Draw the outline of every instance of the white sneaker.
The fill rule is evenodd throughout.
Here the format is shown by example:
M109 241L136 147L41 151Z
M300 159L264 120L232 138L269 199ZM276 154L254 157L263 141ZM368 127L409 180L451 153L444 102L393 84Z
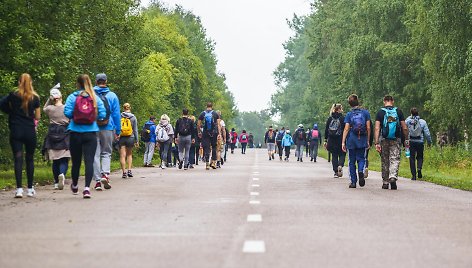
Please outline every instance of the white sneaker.
M32 188L28 188L27 192L27 196L29 197L33 197L35 194L35 190Z
M166 164L164 161L161 165L161 169L166 169Z
M343 167L342 166L338 166L338 176L340 179L343 175Z
M59 179L58 189L61 190L65 189L64 188L65 182L65 175L61 173L62 174L60 174L58 179Z
M22 198L23 196L23 188L17 188L16 192L15 193L15 198Z
M54 186L54 190L58 190L59 188L58 183L55 183Z

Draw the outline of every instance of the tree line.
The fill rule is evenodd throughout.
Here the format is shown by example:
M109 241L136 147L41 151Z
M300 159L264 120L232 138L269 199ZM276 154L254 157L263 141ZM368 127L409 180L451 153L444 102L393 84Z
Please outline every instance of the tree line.
M463 141L466 131L471 132L472 117L468 116L472 108L472 1L465 0L314 0L310 14L303 17L296 16L288 22L295 35L284 44L286 55L285 59L274 72L275 81L278 89L271 99L271 113L280 113L283 124L308 124L325 122L332 103L340 103L347 107L347 96L353 93L357 93L362 101L362 105L374 113L382 106L382 97L387 94L394 95L395 103L407 113L411 107L418 107L421 116L428 120L433 132L447 132L451 142Z
M230 122L234 118L235 105L234 98L225 83L225 76L216 69L217 60L214 51L214 43L207 35L198 17L178 6L171 9L164 8L159 2L155 1L147 8L143 9L136 0L79 0L75 1L25 0L5 0L0 3L0 76L0 98L15 89L20 73L30 73L34 79L33 84L40 97L43 104L49 96L49 89L59 81L62 85L61 91L66 96L75 90L75 82L78 75L84 73L93 75L103 72L107 74L110 88L119 96L121 104L127 102L131 104L133 113L144 123L151 115L160 116L166 112L174 123L185 107L195 114L204 109L206 102L211 101L216 109L221 110L226 122ZM6 168L12 162L8 139L1 139L0 144L0 161ZM8 138L7 116L3 114L0 117L0 135ZM39 127L39 137L43 137L47 129L48 119L44 117Z

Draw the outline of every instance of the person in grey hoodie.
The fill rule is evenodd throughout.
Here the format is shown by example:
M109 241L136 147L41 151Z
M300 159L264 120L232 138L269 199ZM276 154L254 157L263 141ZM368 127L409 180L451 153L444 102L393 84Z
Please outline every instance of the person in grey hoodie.
M139 147L138 134L138 124L135 115L131 113L131 107L129 103L125 103L123 106L123 110L124 110L121 114L121 133L119 141L120 149L120 160L121 168L123 173L122 178L134 177L131 170L132 164L132 151L133 147ZM126 170L126 161L127 163L127 173Z
M94 178L96 182L95 189L97 191L102 191L102 184L105 189L110 189L111 187L109 177L111 169L111 157L113 149L113 141L118 139L121 131L120 116L120 104L117 95L108 88L107 83L107 77L105 73L96 74L96 85L94 88L97 97L101 99L104 104L106 111L106 115L104 120L97 120L99 131L97 137L97 142L98 142L93 164Z
M420 118L419 113L417 108L411 108L411 114L405 121L409 131L410 148L410 168L412 176L412 180L416 180L416 178L422 178L422 170L424 155L424 141L426 138L428 145L432 145L432 140L430 132L426 121Z
M161 161L161 168L165 170L167 162L167 158L169 151L169 146L171 146L174 138L174 130L171 124L170 123L170 119L168 115L164 114L161 117L159 124L156 127L156 141L158 142Z

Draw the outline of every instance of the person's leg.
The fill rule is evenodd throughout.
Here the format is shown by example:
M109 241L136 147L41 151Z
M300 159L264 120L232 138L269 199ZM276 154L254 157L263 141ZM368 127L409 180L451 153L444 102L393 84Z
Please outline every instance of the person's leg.
M126 147L125 145L121 145L120 148L120 164L122 171L123 175L126 171Z
M94 175L93 175L96 182L100 182L101 178L101 142L99 133L97 136L97 144L96 151L94 157L94 163L93 165Z
M148 160L148 164L151 165L152 163L153 158L156 144L154 142L150 142L149 149Z
M72 185L76 187L78 184L79 174L81 165L82 157L82 137L83 133L72 132L70 135L70 150L72 163L71 174L72 181Z
M166 164L168 163L168 159L169 149L170 141L167 141L162 143L162 161L165 165Z
M126 147L126 154L128 167L127 167L129 172L132 168L132 162L133 160L132 155L133 157L132 152L133 147Z
M165 142L168 143L167 158L167 162L168 164L172 164L172 141L168 140L170 141Z
M57 184L59 181L58 177L60 173L60 165L61 159L55 159L57 160L53 160L52 166L52 170L54 179L54 183Z
M317 141L315 142L316 141L311 142L314 144L311 147L311 151L312 149L311 153L314 160L316 163L318 152L318 147L319 145Z
M63 174L65 176L67 173L69 161L69 158L67 157L65 157L60 159L60 164L59 169L60 173L58 174Z
M386 140L382 140L381 143L381 167L383 183L384 185L389 183L389 173L390 165L389 154L390 154L389 150L388 141Z
M217 136L215 135L212 137L211 138L212 154L212 161L216 161L217 159Z
M210 136L206 135L204 135L202 141L203 148L204 160L207 163L209 163L210 159L210 152L211 148L210 147L211 145Z
M351 181L351 185L352 184L356 185L357 183L356 163L357 156L357 154L356 156L357 150L355 149L350 149L348 150L349 154L349 173Z
M337 174L339 162L339 153L337 152L333 152L331 153L332 155L332 167L335 174Z
M14 163L14 170L17 188L22 188L22 179L23 159L23 144L19 138L18 134L15 138L12 133L10 133L10 141L11 149L13 153Z
M113 130L103 130L99 132L101 144L100 143L101 151L101 155L100 153L101 161L101 173L104 174L109 175L111 171L111 160L113 149L113 142L115 138Z
M90 132L88 133L84 133L83 145L82 145L84 157L85 171L85 187L90 187L93 175L93 168L94 160L97 144L97 140L96 135L98 135L94 132Z
M344 167L345 163L346 156L346 152L340 152L339 157L338 167L339 166Z
M422 173L421 172L423 164L424 156L424 143L420 143L418 144L417 153L417 166L418 172L421 176L418 177L422 177Z
M185 137L183 136L179 136L178 139L178 146L179 144L178 149L179 158L182 162L183 161L185 157L184 152L185 154L185 148L184 143Z
M417 151L418 147L417 148L417 143L411 142L410 145L410 156L409 160L410 170L412 177L412 179L416 179L417 175L416 164L417 155Z
M189 161L190 165L194 165L195 163L195 155L196 157L195 148L195 144L191 144L189 151Z
M291 146L286 146L285 149L287 161L289 159L290 155Z
M143 163L146 167L150 161L149 161L150 145L152 143L148 142L145 142L145 149L143 159Z
M401 150L400 140L396 140L398 141L392 141L390 144L390 157L389 155L390 163L389 178L390 182L394 182L397 180L400 162L400 158Z
M190 149L192 145L191 136L189 135L185 137L185 141L183 145L181 145L185 150L184 158L180 158L181 162L182 160L187 168L190 162Z
M365 154L366 156L366 148L360 148L356 149L356 160L358 167L358 173L360 173L364 174L364 170L366 161Z

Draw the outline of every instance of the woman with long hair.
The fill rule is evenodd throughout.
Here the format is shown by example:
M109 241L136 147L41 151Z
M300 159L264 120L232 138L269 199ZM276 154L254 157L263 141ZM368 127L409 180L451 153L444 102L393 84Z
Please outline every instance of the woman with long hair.
M85 167L85 187L83 191L83 198L91 198L90 189L93 173L93 165L97 144L97 133L99 130L96 120L106 118L106 110L101 99L96 97L89 75L83 74L77 78L77 90L68 96L64 110L65 116L71 119L68 129L70 130L70 152L72 160L72 167L71 174L72 178L71 191L75 196L78 192L78 182L81 163L83 155Z
M40 118L40 100L38 95L33 88L31 75L24 73L19 78L17 91L16 90L0 100L0 109L9 115L10 145L12 149L14 160L14 168L17 187L15 197L19 198L23 197L22 178L23 156L23 145L25 148L25 154L24 156L26 164L27 184L28 189L27 196L32 197L36 194L33 187L34 173L34 154L37 142L36 123Z
M69 144L69 134L66 130L70 120L64 114L64 105L62 101L62 95L59 89L61 84L58 84L50 90L50 96L44 106L43 111L49 118L49 127L47 136L45 140L45 148L48 149L48 153L49 159L53 160L52 168L54 179L54 189L63 190L70 157Z
M131 172L132 164L132 151L133 147L139 147L138 135L138 131L137 120L134 114L131 113L131 107L129 103L125 103L123 106L123 111L121 114L121 132L119 141L120 149L120 161L122 172L122 178L129 178L133 177L132 170ZM127 173L126 170L126 162L127 164Z
M333 105L330 111L330 117L327 119L325 131L325 140L324 145L327 150L332 154L332 165L334 173L334 178L338 178L343 176L343 168L345 160L346 154L342 149L342 131L343 133L345 122L344 124L343 108L341 104L333 104Z

